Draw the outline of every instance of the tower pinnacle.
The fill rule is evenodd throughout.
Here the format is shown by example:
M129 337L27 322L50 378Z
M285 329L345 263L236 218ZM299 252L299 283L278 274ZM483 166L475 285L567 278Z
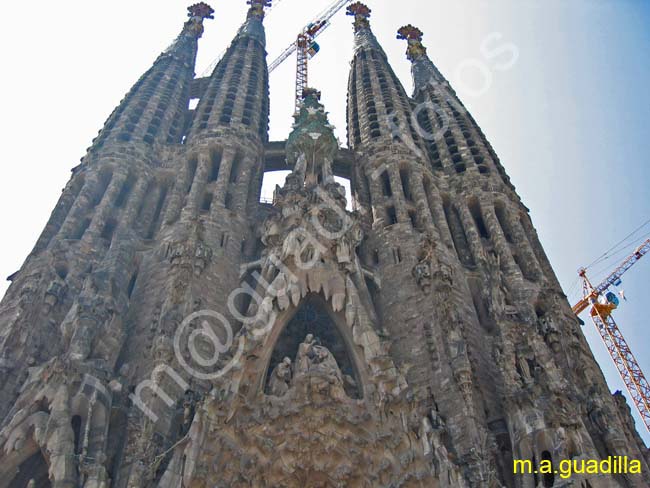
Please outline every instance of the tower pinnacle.
M413 63L412 70L414 81L416 91L423 88L432 82L439 84L448 84L444 77L430 59L427 54L427 50L422 43L423 33L420 29L410 24L402 27L398 30L397 39L406 40L408 44L406 55L409 60Z
M371 13L371 9L367 6L360 2L356 2L348 7L345 15L354 16L354 21L355 33L365 28L370 28L369 20Z
M272 7L272 0L247 0L247 4L251 6L248 12L248 18L254 17L260 20L264 19L265 14L264 7Z
M187 9L190 20L185 23L182 35L200 38L204 30L203 25L203 19L214 19L214 9L209 5L203 2L191 5Z
M418 59L426 54L426 49L421 42L423 35L422 31L413 25L410 24L399 29L397 38L401 40L407 40L408 44L407 55L408 59L412 61Z

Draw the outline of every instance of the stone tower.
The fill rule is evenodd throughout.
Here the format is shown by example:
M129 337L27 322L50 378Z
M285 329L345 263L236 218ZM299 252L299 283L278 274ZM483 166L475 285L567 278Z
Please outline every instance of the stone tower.
M197 43L214 11L205 3L194 4L179 36L125 96L76 168L36 246L18 272L0 306L0 487L110 488L175 487L560 487L567 483L556 474L513 475L513 458L542 463L624 456L640 461L643 474L611 475L576 474L569 480L579 487L648 487L648 452L637 433L624 396L610 393L540 244L529 217L492 148L447 81L428 58L418 28L404 26L397 37L407 40L416 91L409 98L370 27L370 9L356 2L347 9L354 18L354 51L348 93L348 149L340 148L317 91L308 88L287 141L268 142L269 97L263 19L270 0L249 0L248 16L210 78L194 78ZM259 202L263 173L287 166L292 170L283 187L276 188L272 204ZM352 212L335 176L350 178L353 195Z

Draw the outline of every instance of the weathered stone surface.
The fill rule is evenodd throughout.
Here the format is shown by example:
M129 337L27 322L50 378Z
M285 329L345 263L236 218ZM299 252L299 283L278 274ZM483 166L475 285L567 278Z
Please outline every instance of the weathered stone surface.
M115 488L167 487L513 487L560 486L560 480L512 476L512 459L584 459L623 454L643 462L642 476L574 476L575 487L648 487L648 455L620 391L612 396L546 257L525 209L487 140L428 57L418 29L407 25L399 34L408 41L416 91L408 98L370 27L370 9L353 3L355 42L348 97L348 149L340 149L317 91L309 89L287 142L267 143L268 81L262 20L267 0L253 0L245 23L209 79L192 81L197 42L213 9L202 3L194 5L180 35L127 94L72 175L42 235L0 304L0 487ZM293 171L275 192L273 205L258 203L263 172L287 166ZM354 211L347 211L345 193L333 176L350 177ZM188 112L189 97L201 95L197 109Z

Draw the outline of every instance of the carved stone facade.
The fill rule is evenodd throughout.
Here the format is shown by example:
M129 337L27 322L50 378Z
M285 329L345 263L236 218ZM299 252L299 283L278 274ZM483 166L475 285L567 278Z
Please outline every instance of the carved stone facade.
M139 80L107 121L73 175L42 234L0 305L0 487L110 488L175 487L563 487L560 476L512 475L513 459L545 460L598 459L618 455L641 461L643 474L623 476L575 475L571 481L579 487L648 487L648 451L638 434L622 394L611 395L540 244L529 217L490 144L427 55L419 29L408 25L398 35L408 41L408 58L413 64L415 95L408 97L370 28L370 8L355 2L347 11L354 19L355 42L348 94L348 149L340 148L317 91L308 88L287 142L268 142L268 86L263 19L268 0L251 0L246 20L210 78L193 79L197 44L212 9L204 3L193 5L179 36ZM286 167L292 170L284 185L276 188L273 204L259 203L263 172ZM349 177L353 193L352 212L335 176ZM188 110L190 98L200 98L196 110Z

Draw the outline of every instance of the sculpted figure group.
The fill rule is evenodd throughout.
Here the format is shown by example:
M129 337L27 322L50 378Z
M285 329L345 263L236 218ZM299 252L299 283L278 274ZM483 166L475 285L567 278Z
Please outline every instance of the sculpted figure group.
M276 365L270 376L268 390L270 394L279 397L284 396L291 387L296 379L307 376L312 376L323 380L330 385L343 386L345 379L349 382L354 381L343 375L332 353L312 334L307 334L304 341L299 345L294 364L289 357L284 357L282 361Z

